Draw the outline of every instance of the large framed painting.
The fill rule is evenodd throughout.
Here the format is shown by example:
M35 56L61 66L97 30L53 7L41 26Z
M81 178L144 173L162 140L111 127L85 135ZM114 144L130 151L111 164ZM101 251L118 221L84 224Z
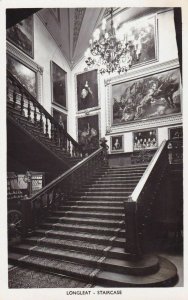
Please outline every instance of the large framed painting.
M180 73L179 68L169 70L165 71L155 74L139 78L133 79L118 83L112 85L112 95L111 99L112 107L112 125L122 124L129 123L133 121L141 121L155 118L159 118L170 115L175 114L181 113L181 92Z
M77 83L77 110L80 111L84 110L98 107L98 77L97 70L93 70L91 71L85 72L77 75L76 79Z
M114 136L111 136L111 153L116 153L123 152L124 143L123 140L123 135L118 135Z
M132 59L132 66L142 65L148 63L155 62L158 58L158 42L157 23L156 16L154 15L149 17L138 19L136 22L134 21L122 24L123 25L119 27L119 30L117 30L120 35L124 35L127 41L132 39L133 46L131 51L133 52L131 53Z
M57 105L66 109L66 87L67 73L55 63L52 60L51 63L51 71L52 89L52 103L53 103Z
M91 154L94 151L99 148L99 115L97 114L95 115L86 116L82 117L78 117L78 141L82 148L84 154L87 155Z
M136 151L147 149L153 150L151 149L156 149L158 146L157 130L155 129L151 129L153 130L149 130L134 132L133 135L133 150Z
M24 86L33 97L37 98L37 72L33 70L24 64L19 60L8 54L7 55L7 70L20 82L22 86Z
M60 111L53 108L52 109L52 115L56 121L60 124L62 124L63 128L67 131L67 115L64 113Z
M33 16L29 16L29 17L25 19L8 29L7 30L7 40L9 41L21 50L32 58L34 58L34 25Z

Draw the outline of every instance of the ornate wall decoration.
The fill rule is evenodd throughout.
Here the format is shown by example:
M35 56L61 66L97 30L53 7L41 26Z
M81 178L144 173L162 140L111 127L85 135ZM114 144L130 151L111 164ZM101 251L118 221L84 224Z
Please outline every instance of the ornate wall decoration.
M67 73L55 63L52 60L51 63L51 72L52 90L52 103L53 103L61 107L66 108L66 85Z
M73 37L73 51L75 50L79 34L82 23L86 9L87 8L75 8L74 18L74 22Z
M14 44L17 47L25 53L31 57L34 58L34 23L33 16L29 16L29 17L25 19L8 29L7 30L7 40Z
M93 108L97 109L99 104L98 95L98 72L97 70L93 70L91 71L85 72L77 75L76 77L77 91L77 110L80 111L86 110L88 111Z

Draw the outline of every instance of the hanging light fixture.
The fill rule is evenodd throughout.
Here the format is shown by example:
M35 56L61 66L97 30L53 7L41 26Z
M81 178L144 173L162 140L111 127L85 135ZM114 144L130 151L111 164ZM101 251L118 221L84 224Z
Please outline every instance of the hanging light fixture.
M93 39L90 39L89 44L90 44L89 48L85 51L85 61L88 67L92 67L96 66L101 74L107 73L109 74L114 72L123 73L130 69L133 59L139 60L140 55L141 51L141 47L138 43L138 41L135 41L133 36L130 35L123 32L124 30L117 31L117 25L113 21L113 8L111 8L110 13L110 28L111 29L107 30L106 25L106 19L103 19L102 24L101 31L99 28L94 31L93 35Z

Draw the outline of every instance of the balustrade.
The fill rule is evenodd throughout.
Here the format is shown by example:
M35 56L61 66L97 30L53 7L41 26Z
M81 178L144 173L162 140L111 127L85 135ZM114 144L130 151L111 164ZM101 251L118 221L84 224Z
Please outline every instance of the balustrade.
M59 124L44 108L20 83L10 72L7 72L8 77L7 82L7 94L8 114L14 117L15 111L17 112L16 117L18 120L20 114L20 121L25 116L29 122L40 128L41 132L43 132L46 137L55 142L56 145L60 147L61 150L71 156L75 156L75 152L71 149L76 149L77 156L82 158L82 150L80 145L67 133L65 129L60 126Z

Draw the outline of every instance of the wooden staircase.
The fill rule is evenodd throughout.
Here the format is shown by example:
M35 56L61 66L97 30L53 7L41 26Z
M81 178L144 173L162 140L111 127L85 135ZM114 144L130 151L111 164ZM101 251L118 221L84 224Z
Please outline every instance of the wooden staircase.
M102 167L91 177L90 181L68 195L68 197L61 200L59 206L48 215L41 225L36 228L32 235L28 236L20 244L9 247L9 263L25 268L30 268L54 274L71 277L79 281L85 282L89 284L93 287L97 286L116 287L142 287L173 286L177 280L177 271L175 266L170 262L163 258L151 255L145 255L141 258L136 257L135 254L126 252L126 230L125 226L126 212L124 208L124 203L128 198L134 189L146 168L146 165L136 165L124 167Z

